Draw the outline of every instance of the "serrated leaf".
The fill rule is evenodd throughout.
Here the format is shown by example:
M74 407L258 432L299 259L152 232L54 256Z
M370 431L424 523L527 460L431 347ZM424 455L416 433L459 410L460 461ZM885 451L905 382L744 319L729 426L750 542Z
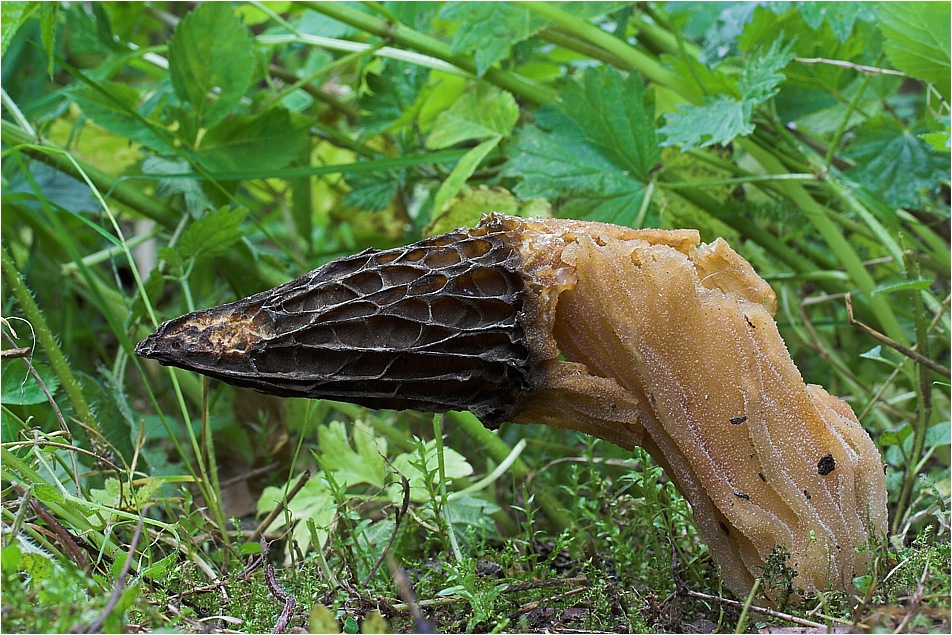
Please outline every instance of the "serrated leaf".
M47 73L50 79L53 80L53 73L55 57L55 39L57 23L60 7L60 3L56 2L43 2L40 11L41 35L48 61Z
M378 73L368 74L365 79L366 85L370 92L362 96L360 103L362 112L361 125L365 134L370 134L398 128L408 125L414 121L421 107L425 97L425 89L429 76L429 70L419 66L387 60L380 68Z
M508 58L514 45L528 38L546 25L546 20L538 14L526 8L506 2L448 2L439 13L440 18L459 21L451 46L451 51L455 54L473 54L476 66L477 76L481 76L496 62Z
M324 469L333 473L336 480L346 486L364 483L383 488L385 483L387 468L385 459L387 448L386 440L376 436L371 426L364 422L358 421L353 425L351 435L353 447L348 439L347 428L341 421L335 421L319 428L318 435L320 452L317 458Z
M348 208L364 211L377 212L389 206L405 178L405 170L381 170L369 172L359 172L347 176L347 183L350 189L343 197L342 204Z
M950 97L952 50L952 5L947 2L898 2L894 3L881 3L879 7L879 25L885 39L884 50L896 68L916 78L933 84L947 101Z
M240 115L231 117L208 130L202 139L198 152L198 158L209 171L223 173L245 171L250 168L266 171L281 168L298 156L308 142L306 123L296 117L294 121L288 111L279 108L271 109L260 115Z
M212 258L224 253L244 235L239 229L248 212L243 208L231 208L226 206L210 212L188 226L183 233L178 246L178 252L186 258L190 257L196 259Z
M537 111L535 124L527 127L518 135L510 160L503 169L505 175L522 179L514 191L522 198L543 197L560 201L564 211L586 219L625 224L634 220L643 196L645 179L661 155L655 134L653 106L646 98L640 77L634 72L625 80L616 70L603 68L586 71L582 85L572 84L563 89L563 104L544 106Z
M665 135L664 146L681 145L683 151L715 145L726 145L738 136L745 136L753 132L754 127L750 120L752 109L751 102L724 96L713 98L707 98L703 106L681 105L676 113L667 118L668 123L659 130Z
M778 38L766 52L760 52L749 55L745 61L737 87L741 99L726 95L706 98L702 106L686 105L679 106L678 112L668 116L666 125L660 130L665 136L664 146L681 145L683 151L715 145L726 145L736 137L749 135L754 129L751 119L754 109L775 95L779 90L778 86L785 79L781 71L794 57L789 45L783 46L782 38Z
M229 3L203 3L198 6L177 25L169 46L169 69L176 96L193 107L197 127L210 127L232 111L251 84L255 63L253 40L247 29L234 14Z
M27 2L12 0L8 0L0 3L0 54L4 54L16 33L32 14L36 10L41 7L44 3L40 2Z
M846 154L857 161L857 165L846 173L863 184L869 191L880 194L890 206L917 206L922 198L921 191L937 187L940 180L948 174L948 159L935 152L928 143L919 137L914 130L908 129L891 117L881 116L870 119L856 130L856 142Z
M871 13L868 4L864 2L797 2L797 7L806 23L814 30L818 30L825 20L829 25L834 35L839 42L845 42L852 33L856 20L863 15Z
M27 369L25 365L20 364L19 368L6 365L0 377L0 403L8 405L29 405L47 402L47 398L36 379ZM59 380L50 367L43 363L34 361L33 365L51 395L55 395L59 385Z
M753 101L757 106L775 95L779 89L779 84L786 78L780 71L786 67L794 58L792 50L792 43L784 44L782 34L766 52L759 52L749 56L744 65L738 86L743 99Z
M98 82L101 91L88 86L83 86L72 93L76 102L89 117L100 126L117 135L131 139L140 144L160 152L169 153L175 151L168 139L157 133L135 116L139 99L139 93L129 86L116 82Z
M472 89L463 94L452 106L437 117L426 142L428 149L442 149L467 140L482 140L494 137L509 137L519 117L519 110L514 98L509 92L501 90L480 82Z

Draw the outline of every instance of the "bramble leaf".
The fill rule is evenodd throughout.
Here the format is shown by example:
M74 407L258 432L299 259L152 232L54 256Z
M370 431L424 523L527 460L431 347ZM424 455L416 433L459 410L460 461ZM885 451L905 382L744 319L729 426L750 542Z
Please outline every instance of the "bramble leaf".
M885 38L884 50L896 68L914 77L935 85L946 101L950 99L950 63L950 50L952 46L952 5L946 2L903 2L899 3L882 3L879 8L880 15L879 26Z
M244 171L252 167L256 170L266 171L283 167L291 160L299 155L307 141L307 125L298 116L292 117L285 109L275 108L257 116L249 115L239 115L231 117L208 130L202 139L198 154L199 159L206 168L214 172Z
M451 46L451 51L455 54L473 54L476 65L477 75L481 76L496 62L508 58L514 45L526 39L545 26L546 20L528 9L517 5L505 2L448 2L439 13L440 18L460 21Z
M179 23L171 39L168 52L170 76L176 95L193 107L197 127L210 127L232 111L251 84L256 63L251 35L233 12L229 4L222 3L202 3Z
M785 76L780 72L794 57L789 45L782 46L782 38L778 38L766 53L750 55L744 65L738 85L740 99L725 95L706 98L702 106L680 105L678 112L667 116L667 123L660 131L666 136L663 146L682 144L682 151L718 144L726 145L736 137L749 135L754 129L751 119L754 109L775 95Z
M196 259L215 257L224 253L243 236L240 227L246 216L247 212L244 208L231 208L226 206L210 212L188 226L184 231L176 250L185 257L192 257Z
M388 60L377 72L367 74L365 79L366 85L370 92L361 97L360 104L363 115L361 119L362 132L366 135L394 129L407 125L414 121L425 98L425 89L429 76L429 71L422 67Z
M397 191L405 179L406 170L379 170L377 171L357 173L347 176L347 184L351 189L344 195L342 203L345 207L363 211L375 212L386 208L392 201Z
M633 72L626 80L613 69L591 69L584 74L583 85L570 84L563 90L563 104L544 106L537 111L535 124L527 127L518 135L511 159L504 168L505 175L522 179L514 191L522 198L543 197L561 201L565 212L585 219L626 224L633 220L641 203L648 174L659 159L660 153L655 133L653 104L647 99L640 77Z
M10 0L0 3L0 33L0 54L6 53L7 48L18 30L37 9L41 7L43 3L39 2L30 2L14 0Z
M914 131L903 127L902 123L890 117L880 116L869 120L856 130L857 141L847 154L859 164L847 173L870 190L882 196L890 206L916 206L920 203L922 190L937 187L941 179L948 176L948 162Z
M84 85L73 93L73 97L82 110L98 125L115 134L126 137L142 145L162 153L172 153L174 149L169 140L137 118L133 113L137 112L138 92L131 87L117 82L99 82L101 91Z

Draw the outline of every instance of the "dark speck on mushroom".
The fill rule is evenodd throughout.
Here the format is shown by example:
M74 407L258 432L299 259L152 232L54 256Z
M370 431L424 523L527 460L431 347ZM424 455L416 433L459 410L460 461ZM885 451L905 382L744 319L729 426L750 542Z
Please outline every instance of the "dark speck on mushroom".
M831 454L827 454L818 461L817 468L818 473L822 476L825 476L831 473L835 468L835 460Z

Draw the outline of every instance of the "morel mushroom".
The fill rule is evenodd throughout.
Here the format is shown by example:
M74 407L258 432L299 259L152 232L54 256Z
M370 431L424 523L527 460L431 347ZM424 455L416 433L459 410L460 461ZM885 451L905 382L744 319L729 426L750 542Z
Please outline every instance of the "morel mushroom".
M880 454L846 403L803 381L772 320L776 298L767 283L721 239L701 245L696 230L638 230L582 221L521 219L492 214L473 229L462 229L397 249L365 252L332 262L292 282L239 301L172 319L136 347L137 354L271 394L344 400L372 407L431 411L470 410L485 423L543 423L585 432L627 448L642 445L665 469L692 506L699 530L731 591L745 595L776 545L785 546L802 589L850 588L852 578L866 571L869 555L858 550L886 531L886 492Z

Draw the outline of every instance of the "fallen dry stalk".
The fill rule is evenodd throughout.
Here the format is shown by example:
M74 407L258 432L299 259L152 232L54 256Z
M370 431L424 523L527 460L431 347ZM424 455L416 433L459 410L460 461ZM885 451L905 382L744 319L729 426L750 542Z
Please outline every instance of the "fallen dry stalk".
M462 229L398 249L364 252L332 262L296 280L246 299L172 319L136 347L137 354L271 394L351 401L369 407L431 411L470 410L490 427L504 421L546 424L586 432L630 449L640 444L662 465L692 506L699 529L732 592L745 596L777 544L786 547L803 590L846 589L868 568L869 554L859 551L886 531L886 492L881 456L847 404L815 385L806 385L793 363L773 320L777 300L768 284L723 239L701 245L696 230L638 230L581 221L522 219L492 214L473 229Z

